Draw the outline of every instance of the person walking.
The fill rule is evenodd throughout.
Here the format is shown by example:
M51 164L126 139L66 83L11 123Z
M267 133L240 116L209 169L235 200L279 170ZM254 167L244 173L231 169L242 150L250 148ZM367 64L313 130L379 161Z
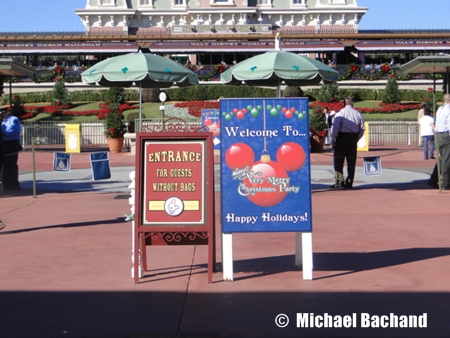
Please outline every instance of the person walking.
M420 135L423 141L423 145L424 159L428 160L429 158L434 159L434 152L435 148L434 137L434 120L431 116L431 113L426 107L424 111L424 115L419 121L419 125Z
M418 125L419 123L420 124L420 120L424 115L424 113L426 109L426 105L424 104L423 103L420 110L419 108L417 119ZM423 141L421 137L420 130L420 125L419 125L418 142L418 147L424 146L423 145Z
M439 181L441 182L443 190L450 190L450 94L444 94L444 104L436 111L435 131L435 135L438 146L439 158L441 173L440 181L438 176L437 163L435 166L429 180L428 180L427 184L435 188L439 188Z
M327 130L326 128L327 134L325 138L325 145L329 146L328 145L332 142L330 142L331 136L331 126L332 126L331 122L331 118L329 110L327 107L324 107L323 110L323 114L325 118L325 122L327 125Z
M364 134L365 130L363 117L357 110L353 108L354 100L350 97L345 98L345 107L338 112L333 120L332 133L332 146L334 149L334 161L335 183L330 187L334 189L352 188L354 180L357 155L357 145L358 141ZM344 180L343 168L345 160L347 163L347 178Z
M12 116L6 108L0 109L0 114L3 120L1 124L3 156L3 166L2 183L4 191L11 190L16 190L20 189L18 163L18 153L23 149L20 143L21 129L20 121L16 116Z

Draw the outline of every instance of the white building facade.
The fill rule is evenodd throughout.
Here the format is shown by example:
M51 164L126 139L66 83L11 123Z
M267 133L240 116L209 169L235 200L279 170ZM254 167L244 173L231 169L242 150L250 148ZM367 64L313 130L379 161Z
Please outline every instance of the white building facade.
M86 32L93 34L124 34L129 35L168 34L175 35L179 34L206 33L246 33L250 34L267 32L276 30L280 32L313 34L318 33L357 33L360 20L369 8L357 6L357 0L87 0L85 9L75 9L76 14L80 17Z

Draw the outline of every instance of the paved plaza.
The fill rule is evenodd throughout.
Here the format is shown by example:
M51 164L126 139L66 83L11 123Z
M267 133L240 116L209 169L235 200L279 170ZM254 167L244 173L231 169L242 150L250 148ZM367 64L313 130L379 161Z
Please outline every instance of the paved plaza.
M129 214L129 174L134 168L135 156L129 153L110 154L111 179L93 182L88 153L73 154L70 172L53 172L53 151L40 149L35 154L36 175L34 175L32 153L28 150L19 155L21 190L0 196L0 219L8 226L0 232L0 337L19 338L87 337L93 338L196 337L446 337L450 331L450 270L450 193L429 188L426 183L434 164L432 160L424 161L422 149L383 148L359 154L354 189L335 191L327 189L332 182L332 155L330 151L311 155L313 226L313 281L303 280L301 268L294 265L295 233L233 234L234 282L224 282L221 269L220 186L216 181L216 206L217 272L213 274L213 284L207 281L207 246L156 246L147 248L148 270L137 285L131 277L131 223L124 220L124 214ZM376 320L384 316L391 319L415 315L426 327L407 328L377 327ZM362 157L381 156L382 175L374 177L363 176ZM309 321L332 315L331 328L306 327L297 320L308 317ZM354 319L351 327L339 327L339 320ZM369 327L364 327L364 316L370 316ZM36 196L33 197L33 176L36 180Z

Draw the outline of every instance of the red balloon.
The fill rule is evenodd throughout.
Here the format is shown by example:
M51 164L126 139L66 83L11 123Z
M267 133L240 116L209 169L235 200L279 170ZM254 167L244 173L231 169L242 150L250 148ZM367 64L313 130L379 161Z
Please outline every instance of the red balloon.
M243 169L247 166L251 167L254 161L255 157L253 150L249 145L242 143L236 143L229 147L225 155L225 160L229 168L233 170L238 169Z
M292 113L295 113L296 109L295 107L291 107L290 110Z
M239 111L239 109L238 108L234 108L233 111L234 113L238 113Z
M285 117L288 118L292 118L293 117L293 113L289 111L288 110L285 114Z
M247 108L242 108L242 113L246 114L245 113L247 112Z
M285 113L289 110L285 107L283 107L282 110L283 113Z
M299 170L304 164L306 159L306 154L303 148L298 144L294 142L287 142L279 147L276 156L277 162L286 170L291 172Z
M251 169L252 172L258 174L253 176L252 182L248 177L242 181L248 189L244 190L241 186L241 191L246 194L251 192L252 188L256 188L258 190L262 190L247 195L248 199L256 205L264 207L269 207L277 205L286 197L287 193L286 191L280 190L280 188L289 186L288 175L284 168L274 161L264 162L259 161L254 164ZM277 183L283 181L284 183L280 185ZM259 178L260 182L257 182Z
M210 126L212 124L212 120L208 118L209 119L205 119L204 121L204 125L206 126Z
M239 111L236 115L237 118L240 119L241 119L245 116L243 112Z

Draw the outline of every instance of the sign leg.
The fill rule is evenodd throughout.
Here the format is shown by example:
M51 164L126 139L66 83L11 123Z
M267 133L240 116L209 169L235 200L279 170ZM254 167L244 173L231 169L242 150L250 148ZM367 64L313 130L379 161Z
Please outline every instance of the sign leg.
M222 255L223 275L223 279L226 281L233 281L233 262L232 239L232 234L230 233L223 233L222 236Z
M312 235L311 231L306 233L302 233L302 253L303 257L302 261L303 279L306 280L312 280L313 278L312 274L313 266L312 242Z
M296 232L295 255L295 266L301 267L302 265L302 233L300 232Z

